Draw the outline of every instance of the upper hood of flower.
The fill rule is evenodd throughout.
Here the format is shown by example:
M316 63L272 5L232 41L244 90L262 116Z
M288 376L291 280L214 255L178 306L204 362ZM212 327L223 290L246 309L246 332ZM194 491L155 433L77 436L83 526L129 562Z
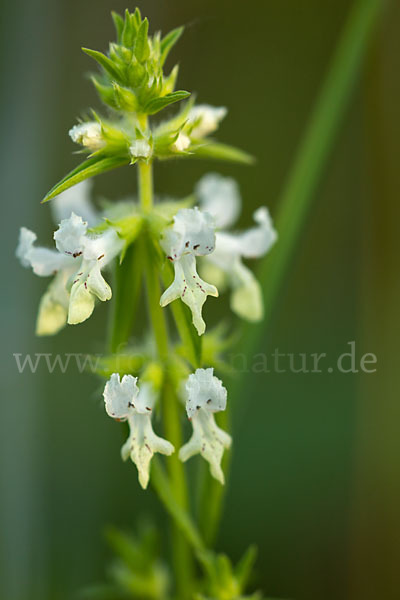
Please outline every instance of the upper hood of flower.
M200 179L196 186L195 191L196 196L202 209L213 216L216 229L224 229L234 224L239 216L241 209L241 200L239 187L236 181L229 177L224 177L216 173L209 173Z

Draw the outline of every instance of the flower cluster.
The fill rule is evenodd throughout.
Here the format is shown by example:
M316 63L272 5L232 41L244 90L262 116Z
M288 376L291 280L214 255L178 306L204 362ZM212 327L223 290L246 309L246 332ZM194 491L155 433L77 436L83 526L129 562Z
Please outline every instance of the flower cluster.
M262 303L260 286L253 274L243 262L243 258L253 258L266 253L276 238L267 209L263 207L258 209L254 216L257 226L243 232L232 233L225 230L237 220L241 202L237 184L231 179L210 173L197 184L195 194L199 207L178 209L173 215L171 225L165 218L166 225L160 230L158 242L174 269L174 280L161 296L160 303L162 307L179 298L189 306L198 335L203 335L206 326L201 312L207 295L218 297L217 287L199 277L195 260L201 259L201 270L222 288L227 284L232 288L231 308L239 315L250 320L260 319L262 315ZM90 185L85 181L72 190L68 190L56 198L53 205L54 216L62 220L54 234L55 250L35 246L36 234L25 228L21 228L17 254L23 266L31 267L38 276L53 276L53 280L40 302L37 323L37 334L42 335L54 334L67 323L74 324L83 322L92 314L96 298L102 301L111 299L111 289L100 271L122 252L125 241L113 226L113 222L96 211L90 201ZM107 413L115 419L128 421L130 434L121 451L124 460L130 457L138 468L140 485L146 489L149 479L150 460L155 452L170 455L174 450L172 444L156 435L152 428L152 415L160 394L160 385L146 377L138 388L137 377L127 374L120 379L119 373L113 373L104 390L104 397ZM231 445L231 437L216 425L214 413L225 409L227 393L220 380L214 376L212 368L200 369L188 376L185 387L187 415L193 426L192 438L179 450L179 458L184 462L198 452L209 462L211 475L223 484L224 478L221 463L223 451ZM123 208L135 209L135 204L124 203L113 212L123 214ZM82 216L75 214L80 209Z
M25 227L21 228L16 254L24 267L31 268L35 274L44 277L54 276L40 303L36 329L38 335L50 335L56 333L68 323L73 324L81 323L91 316L95 305L95 298L104 301L111 299L111 288L104 279L101 272L121 251L123 242L111 227L99 235L88 233L88 222L71 211L69 218L62 219L54 235L56 250L35 246L37 235Z
M208 174L196 185L195 194L199 207L179 209L172 218L172 224L161 229L158 243L175 270L174 280L161 296L160 303L163 307L179 298L191 309L194 327L201 336L206 327L202 314L202 308L208 295L218 297L218 287L222 292L228 285L231 289L231 308L239 316L251 321L262 319L262 294L260 286L252 271L243 263L243 259L260 257L269 250L277 238L267 208L261 207L254 212L254 219L257 225L243 232L226 231L239 216L241 201L236 181L216 174ZM27 228L21 228L17 254L23 266L32 268L36 275L54 278L40 303L37 325L37 335L50 335L58 332L66 323L75 324L83 322L93 313L96 297L102 301L111 299L111 289L101 275L101 270L120 254L125 244L119 228L114 229L110 220L102 221L102 215L96 212L90 201L90 185L85 181L59 195L54 202L53 211L60 224L54 234L55 250L35 246L36 235ZM196 261L199 256L201 260L200 266L204 279L198 275ZM100 225L101 233L90 233L89 223L96 232ZM131 216L126 222L131 226Z
M154 454L158 452L168 456L174 452L174 446L168 441L156 435L153 430L151 421L153 410L159 395L151 382L145 380L139 389L137 384L138 378L131 375L124 375L121 381L119 373L113 373L106 385L103 393L107 415L118 421L127 421L131 432L120 452L124 461L130 458L137 466L140 485L145 489L148 485L150 474L150 462ZM216 425L213 413L226 409L227 392L218 378L213 375L213 368L208 369L198 369L188 377L185 385L187 398L186 403L187 414L193 425L193 436L179 451L179 458L184 462L194 455L199 453L209 462L211 474L223 484L224 476L220 465L224 449L231 446L231 437Z

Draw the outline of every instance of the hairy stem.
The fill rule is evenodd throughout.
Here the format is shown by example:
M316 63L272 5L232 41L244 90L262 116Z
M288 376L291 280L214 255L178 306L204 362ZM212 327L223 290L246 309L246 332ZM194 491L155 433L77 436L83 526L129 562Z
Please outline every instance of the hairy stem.
M161 293L157 267L157 263L154 259L150 239L147 240L145 263L145 274L147 289L148 307L159 358L165 365L168 357L169 347L168 332L164 313L159 304ZM173 561L176 579L176 587L179 598L185 600L191 596L193 568L193 560L188 542L176 522L172 518L172 539ZM167 381L162 390L162 399L164 427L165 434L177 450L181 446L179 417L177 399L170 394ZM183 466L175 453L169 458L167 465L175 502L183 514L187 514L188 506L186 481ZM152 168L151 163L140 162L138 166L139 176L139 195L142 208L144 212L150 211L153 205L153 191ZM166 497L160 485L154 485L159 497L171 515L170 507L166 503ZM153 468L152 478L157 471Z

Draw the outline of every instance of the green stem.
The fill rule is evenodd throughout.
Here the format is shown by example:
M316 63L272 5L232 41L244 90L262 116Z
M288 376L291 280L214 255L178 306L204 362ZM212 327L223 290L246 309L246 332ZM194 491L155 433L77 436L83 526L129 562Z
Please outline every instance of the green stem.
M323 83L280 200L276 224L279 236L276 246L262 264L258 275L264 291L265 320L263 327L249 327L244 339L241 343L241 351L250 357L265 333L269 325L282 280L288 268L318 184L338 133L340 124L350 100L370 40L383 5L383 0L356 0L352 6L340 37L329 69ZM216 525L219 521L223 502L223 493L214 483L209 491L208 513L204 518L209 524L208 528L211 536L217 530ZM231 404L243 394L244 383L236 385Z
M140 201L142 208L144 212L149 212L153 205L153 184L152 163L150 160L148 163L142 162L138 165L139 182L139 193Z
M156 260L153 253L151 240L146 235L145 272L149 312L158 352L159 358L166 365L169 349L168 332L164 313L159 303L161 292ZM172 525L172 541L173 559L178 597L184 600L191 597L193 574L193 561L188 542L173 518ZM170 442L178 449L181 445L179 415L176 397L171 397L167 380L162 391L163 398L163 416L165 433ZM168 459L167 465L175 503L186 516L188 512L188 497L183 466L176 453ZM142 208L144 212L150 211L153 204L153 187L151 163L140 162L138 166L139 176L139 195ZM161 486L154 485L159 497L167 509L171 513ZM157 470L153 465L152 474L152 480Z
M179 503L177 502L175 494L171 487L170 483L159 459L156 456L153 460L151 480L153 486L168 512L176 523L188 542L196 553L200 553L205 552L206 548L199 532L187 512L183 510Z

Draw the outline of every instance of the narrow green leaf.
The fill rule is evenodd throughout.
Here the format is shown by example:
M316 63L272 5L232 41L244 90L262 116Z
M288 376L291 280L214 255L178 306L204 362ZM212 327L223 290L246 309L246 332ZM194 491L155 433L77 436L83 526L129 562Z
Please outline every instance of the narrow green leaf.
M121 265L116 265L115 270L113 289L112 310L112 315L109 339L110 351L114 353L120 351L126 345L131 334L137 312L139 302L143 283L143 245L139 239L137 243L128 247L126 253L124 260ZM141 355L132 356L132 367L142 366L134 363L140 359L145 361L145 357ZM129 355L126 355L127 365L129 369ZM118 359L124 359L123 353ZM120 364L122 369L123 363Z
M45 203L69 188L84 180L129 163L130 159L126 156L115 156L111 157L97 156L93 156L79 165L69 173L49 191L43 199L41 203Z
M241 592L245 591L246 587L251 576L252 572L257 556L257 550L256 546L252 545L246 551L235 568L235 575L240 586Z
M102 66L105 71L114 79L118 81L122 81L123 79L122 73L112 60L108 57L102 53L97 51L85 48L82 48L83 52L84 52Z
M161 51L161 60L160 58L161 65L163 65L170 51L179 39L184 31L184 27L179 27L169 32L161 41L160 47Z
M179 90L174 92L167 94L163 97L155 98L149 101L142 111L147 114L154 114L160 111L169 105L182 100L190 96L190 92Z
M148 41L148 31L149 23L146 17L142 22L138 30L135 43L135 55L138 61L143 62L148 58L150 53L150 49Z
M117 13L113 11L111 13L114 24L116 30L117 38L118 43L121 43L122 38L122 34L124 26L124 19Z
M203 145L201 145L189 148L191 153L186 154L187 157L192 157L196 158L218 160L238 163L250 165L255 163L255 158L246 152L232 146L215 142L210 142Z

